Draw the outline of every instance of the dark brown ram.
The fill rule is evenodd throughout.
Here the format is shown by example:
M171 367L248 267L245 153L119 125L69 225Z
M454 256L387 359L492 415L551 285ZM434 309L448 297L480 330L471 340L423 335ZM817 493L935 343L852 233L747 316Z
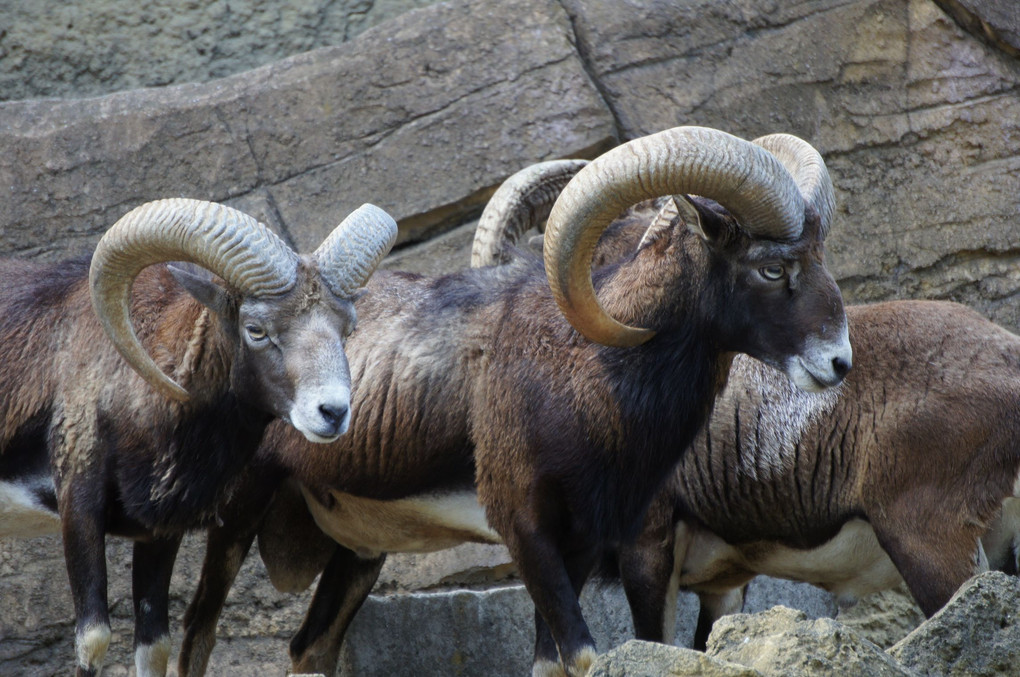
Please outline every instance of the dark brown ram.
M846 308L856 358L854 370L840 387L820 393L802 392L782 372L739 354L707 424L652 507L639 540L620 549L620 567L640 640L671 641L677 589L697 591L702 606L693 644L702 649L715 618L741 609L745 584L755 575L763 574L813 583L832 592L842 606L903 581L929 617L974 573L990 566L1016 573L1020 515L1020 338L962 306L946 302L904 301ZM578 165L576 160L539 164L517 175L479 230L472 255L475 266L511 260L507 247L542 220L544 206ZM599 264L622 259L641 246L649 232L636 223L606 231L595 255ZM656 222L667 220L674 207L666 203Z
M354 295L395 240L396 226L386 213L367 204L342 223L312 256L299 256L263 225L235 210L213 203L175 199L150 202L126 214L102 238L89 264L88 258L49 264L6 259L0 262L0 428L0 535L28 536L48 531L62 533L76 619L77 675L98 675L110 640L104 534L135 538L133 574L136 662L138 675L163 675L169 655L167 609L169 577L183 530L210 525L258 447L265 427L275 416L287 420L309 441L332 442L349 425L351 380L343 345L355 324ZM193 262L194 268L153 265L168 261Z

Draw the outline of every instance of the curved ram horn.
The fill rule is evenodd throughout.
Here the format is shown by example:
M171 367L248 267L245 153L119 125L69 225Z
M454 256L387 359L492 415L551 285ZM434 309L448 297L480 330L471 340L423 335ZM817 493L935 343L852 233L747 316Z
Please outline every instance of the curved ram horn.
M565 188L552 209L546 228L544 254L547 274L555 300L568 321L585 337L608 346L635 346L652 338L654 330L626 326L607 314L596 297L591 278L591 257L601 233L623 210L640 201L660 196L686 193L702 195L720 203L735 216L742 227L752 235L773 239L795 239L801 233L806 207L796 183L777 158L759 146L717 130L699 127L678 127L630 141L591 161Z
M116 222L101 239L94 253L90 270L90 286L93 305L102 327L123 357L152 386L169 397L181 401L188 400L188 392L162 372L140 343L130 321L131 286L138 274L149 265L170 261L186 261L200 265L219 276L246 295L265 296L283 293L295 284L299 257L279 237L252 217L221 204L189 199L166 199L146 203L132 210Z
M318 264L320 275L334 295L350 299L367 280L383 258L389 252L396 240L398 231L396 222L387 212L371 204L364 204L344 219L320 245L313 255Z
M764 148L776 156L794 178L806 203L813 206L820 219L822 239L827 235L835 209L834 188L823 159L818 151L803 139L787 134L771 134L754 140L751 142Z
M547 219L553 204L565 186L589 161L567 159L537 163L517 172L504 181L486 205L477 226L471 252L471 268L505 263L502 253L503 245L508 242L517 242L524 232L543 223Z

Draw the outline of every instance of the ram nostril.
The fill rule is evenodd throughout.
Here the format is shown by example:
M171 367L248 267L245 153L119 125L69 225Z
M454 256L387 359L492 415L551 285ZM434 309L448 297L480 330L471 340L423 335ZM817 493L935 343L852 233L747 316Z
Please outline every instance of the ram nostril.
M835 374L841 378L845 377L852 367L850 361L842 357L836 357L832 359L832 367Z
M347 414L349 408L343 405L321 404L319 407L319 411L322 416L332 427L337 428L341 425Z

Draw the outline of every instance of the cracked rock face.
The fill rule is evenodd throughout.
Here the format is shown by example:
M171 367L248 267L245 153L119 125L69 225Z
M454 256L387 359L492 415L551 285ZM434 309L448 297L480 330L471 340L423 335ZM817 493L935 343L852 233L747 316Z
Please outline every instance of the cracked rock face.
M830 675L840 672L858 675L908 677L911 673L871 642L863 639L855 632L831 619L808 620L803 613L780 606L755 615L737 614L725 616L717 621L709 638L706 654L713 658L751 667L765 675Z
M379 205L401 223L398 245L424 240L478 214L489 194L509 175L533 161L569 155L591 157L616 144L613 120L571 44L572 30L566 14L554 0L528 0L500 11L470 12L471 2L444 3L403 15L352 41L302 54L212 82L127 91L87 100L32 100L0 104L0 132L6 161L0 168L7 206L0 215L0 251L53 258L90 249L109 225L134 205L169 193L229 202L282 232L299 250L310 251L346 215L367 201Z
M15 0L4 6L4 33L0 40L0 101L47 97L72 97L95 96L128 89L191 82L202 82L247 70L318 47L340 44L381 22L435 0L309 0L298 3L280 3L267 0L217 0L183 3L172 0L103 0L86 4L46 0L37 1Z
M401 222L401 243L424 242L473 216L502 179L530 162L556 157L591 156L626 138L681 124L704 124L749 137L776 131L797 133L822 150L834 180L838 209L829 247L831 266L851 303L910 297L953 299L972 305L1013 330L1020 328L1020 204L1020 59L964 27L983 26L1007 46L1017 39L1012 0L823 0L810 4L657 0L637 5L606 0L529 0L474 12L472 2L441 3L402 14L349 41L345 21L363 26L424 2L350 2L266 12L255 0L188 15L188 48L218 65L201 73L187 64L197 56L160 43L185 16L160 24L164 4L145 3L144 12L101 24L98 19L124 3L111 0L89 17L63 2L61 22L32 21L42 3L17 3L16 19L0 41L0 72L15 73L44 57L40 51L18 47L34 25L62 31L74 25L81 35L54 42L115 56L142 39L164 70L153 80L101 77L104 89L146 84L199 82L72 102L14 101L0 107L8 163L0 169L8 206L0 217L0 250L47 256L86 250L115 218L140 201L172 192L236 203L279 229L299 245L317 242L336 217L367 201L381 202ZM70 80L57 96L97 93ZM322 45L336 45L281 61L272 59ZM117 49L98 49L115 34Z

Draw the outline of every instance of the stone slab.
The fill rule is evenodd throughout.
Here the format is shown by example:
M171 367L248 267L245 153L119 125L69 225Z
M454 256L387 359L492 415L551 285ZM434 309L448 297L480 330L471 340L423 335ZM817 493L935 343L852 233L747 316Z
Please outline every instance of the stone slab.
M592 156L614 144L614 122L573 46L569 18L554 0L525 0L472 10L468 0L454 0L397 17L339 46L318 49L240 74L204 83L134 90L83 100L34 100L0 103L0 186L7 206L0 215L0 252L53 257L88 251L104 230L136 204L162 197L181 196L235 203L276 229L305 252L314 248L343 217L366 201L382 206L401 222L401 242L422 239L479 213L486 197L510 174L535 161L567 156Z

